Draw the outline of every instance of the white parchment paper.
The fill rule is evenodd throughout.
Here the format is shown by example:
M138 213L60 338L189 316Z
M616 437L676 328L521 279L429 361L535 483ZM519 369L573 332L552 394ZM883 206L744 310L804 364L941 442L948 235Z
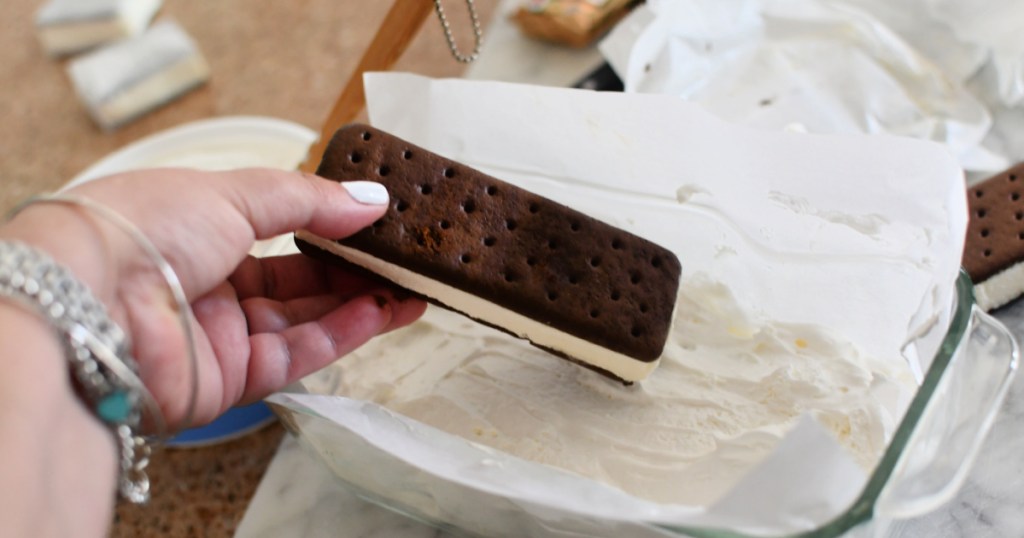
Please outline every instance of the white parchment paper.
M1006 121L1007 111L1024 101L1024 39L1018 29L1024 5L1016 0L741 0L737 1L695 0L685 2L652 0L639 7L600 44L602 52L623 80L626 91L674 95L700 103L721 117L752 126L776 129L795 123L817 133L890 133L946 143L966 169L982 174L1000 171L1020 160L1021 135L993 124Z
M371 74L365 78L371 122L395 135L644 236L673 250L682 260L684 276L706 272L728 285L740 303L764 319L822 325L840 333L871 355L909 361L920 372L937 348L941 330L916 341L913 336L946 324L966 226L963 176L954 158L937 144L887 136L826 136L762 131L731 125L676 97L614 94L486 82L428 79L406 74ZM583 519L625 522L645 521L697 526L720 526L757 532L784 532L813 527L838 514L858 494L866 476L838 444L811 419L802 420L769 458L712 506L672 506L645 501L587 479L515 458L422 425L370 403L317 395L277 395L272 401L316 418L330 427L302 432L335 469L383 497L396 496L441 520L453 510L440 493L455 485L482 494L450 501L491 518L512 517L508 504L550 526ZM348 447L331 449L330 434L343 431L369 448L359 454L383 454L396 464L374 468L373 476L360 479ZM423 491L419 496L395 491L396 484Z

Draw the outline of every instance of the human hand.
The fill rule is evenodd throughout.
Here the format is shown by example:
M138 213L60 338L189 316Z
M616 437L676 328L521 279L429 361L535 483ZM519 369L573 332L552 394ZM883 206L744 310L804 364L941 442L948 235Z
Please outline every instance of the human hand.
M372 223L386 211L386 192L379 184L349 184L383 197L376 203L361 203L342 185L312 176L262 169L212 173L173 168L125 173L84 184L71 191L106 205L134 223L169 261L180 280L191 307L190 318L197 345L199 386L193 423L206 423L236 403L252 402L335 360L378 334L408 324L421 315L426 305L417 299L397 299L392 290L367 279L300 255L261 259L246 256L254 241L303 228L325 237L345 237ZM158 402L170 427L183 427L191 393L191 366L187 358L187 344L168 288L155 267L128 235L81 208L46 204L29 207L5 228L3 233L43 248L68 267L106 304L112 316L130 336L142 380Z

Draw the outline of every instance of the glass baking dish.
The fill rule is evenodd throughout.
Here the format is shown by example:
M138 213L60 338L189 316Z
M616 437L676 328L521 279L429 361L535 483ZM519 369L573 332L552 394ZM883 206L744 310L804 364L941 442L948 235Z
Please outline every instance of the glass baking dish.
M890 443L856 501L826 525L788 537L882 536L892 522L925 514L949 500L960 487L998 411L1017 368L1019 353L1017 341L1001 323L975 306L970 278L962 272L955 284L955 302L945 336ZM612 522L586 518L498 496L455 483L443 481L367 443L362 437L313 414L272 404L287 428L331 469L339 481L361 497L421 521L463 535L498 536L687 536L701 538L737 538L755 536L727 528L671 527L643 522Z

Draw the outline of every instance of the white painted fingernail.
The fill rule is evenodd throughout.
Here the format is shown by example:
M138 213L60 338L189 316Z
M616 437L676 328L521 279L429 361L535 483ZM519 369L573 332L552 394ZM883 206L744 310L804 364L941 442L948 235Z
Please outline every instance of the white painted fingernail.
M354 200L363 204L372 205L386 205L389 201L388 191L382 184L370 181L350 181L340 183Z

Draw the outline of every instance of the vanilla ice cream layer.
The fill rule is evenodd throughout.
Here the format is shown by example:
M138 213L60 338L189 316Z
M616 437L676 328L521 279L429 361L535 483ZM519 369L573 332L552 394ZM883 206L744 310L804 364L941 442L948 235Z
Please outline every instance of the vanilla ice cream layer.
M384 277L397 284L433 299L457 311L507 330L538 345L551 349L611 373L626 381L633 382L646 378L658 365L658 361L644 362L556 329L476 296L355 249L343 246L334 241L324 239L305 231L300 231L295 234L300 239L328 251Z
M977 284L974 289L976 301L980 308L987 311L1000 307L1021 295L1021 291L1024 287L1024 264L1018 263L996 274L982 282Z
M899 357L875 358L864 355L848 342L816 326L761 322L743 312L726 287L703 277L690 276L681 289L673 330L658 370L645 381L629 387L546 354L514 338L441 309L430 309L424 318L409 327L377 338L337 363L309 387L314 393L334 393L374 402L442 430L528 460L550 465L612 485L636 496L664 503L709 504L733 486L745 473L763 460L804 413L816 417L866 470L876 465L914 387L909 370Z

